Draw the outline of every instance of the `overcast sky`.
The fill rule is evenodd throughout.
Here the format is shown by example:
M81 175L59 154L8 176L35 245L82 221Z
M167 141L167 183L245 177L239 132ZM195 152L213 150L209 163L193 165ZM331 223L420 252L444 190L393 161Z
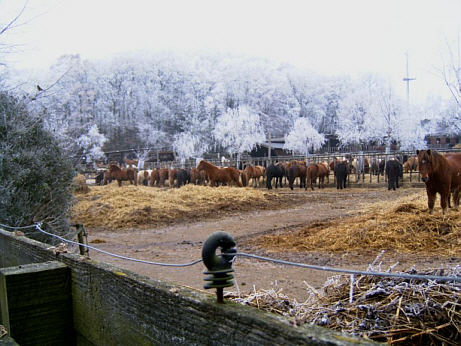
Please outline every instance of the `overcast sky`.
M282 1L260 0L235 0L231 1L205 0L30 0L22 19L28 23L2 36L3 42L22 44L22 51L9 55L9 63L17 67L47 68L62 54L79 54L85 59L109 58L113 54L151 49L208 50L263 57L308 68L324 74L338 74L377 73L387 78L401 95L405 95L405 52L409 57L410 77L417 78L411 85L412 99L421 99L430 93L446 94L441 78L435 75L436 69L442 67L442 56L446 54L447 40L456 51L456 40L461 31L461 0L318 0ZM0 24L4 24L19 12L24 2L20 0L0 0Z

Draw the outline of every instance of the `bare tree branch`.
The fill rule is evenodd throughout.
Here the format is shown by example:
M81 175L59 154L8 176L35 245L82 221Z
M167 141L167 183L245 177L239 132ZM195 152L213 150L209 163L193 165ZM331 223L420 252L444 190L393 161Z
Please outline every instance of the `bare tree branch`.
M1 29L0 30L0 35L4 34L7 31L13 28L16 22L17 22L24 12L28 4L28 0L24 3L24 5L20 11L6 26Z

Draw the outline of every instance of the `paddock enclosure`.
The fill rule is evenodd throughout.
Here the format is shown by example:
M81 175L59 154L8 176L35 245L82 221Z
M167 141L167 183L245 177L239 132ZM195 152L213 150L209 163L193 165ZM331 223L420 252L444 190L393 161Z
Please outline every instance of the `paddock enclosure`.
M256 257L333 269L459 277L461 253L461 211L449 210L445 216L437 205L432 216L428 214L426 191L416 172L407 172L401 179L402 186L395 191L388 191L384 175L351 175L345 189L338 190L331 175L324 188L302 189L296 183L292 191L284 181L284 187L270 190L265 187L207 186L189 184L180 187L135 185L125 181L98 186L79 177L75 190L75 201L70 216L72 223L83 224L88 234L89 245L106 253L89 250L89 258L77 255L78 247L74 245L52 247L27 238L28 232L0 232L1 266L11 268L4 273L21 272L22 266L34 263L62 269L62 265L47 262L57 260L67 267L72 295L72 320L77 344L189 344L193 343L274 345L321 344L370 344L376 341L400 344L459 344L461 323L460 281L435 281L342 274L318 269L297 267ZM235 239L237 251L254 257L237 256L233 264L234 285L224 289L225 304L217 304L214 289L204 291L205 278L203 262L185 267L157 265L193 263L200 259L205 240L216 231L225 231Z
M360 182L338 192L331 180L325 189L304 190L297 187L292 191L287 188L268 190L263 187L212 187L188 185L178 188L123 185L121 189L115 183L105 186L90 186L89 194L79 194L74 211L75 222L87 223L90 244L105 250L126 256L162 262L185 263L199 258L203 241L214 231L223 230L234 236L239 251L294 262L363 270L379 257L377 264L381 270L450 273L460 274L456 270L461 258L461 213L451 210L445 218L437 206L433 215L428 214L426 192L422 183L410 182L408 176L404 175L402 188L389 192L383 179L365 187ZM360 336L374 336L380 341L398 340L409 341L411 333L397 332L400 321L393 328L381 314L379 322L390 327L379 336L372 332L373 326L359 327L360 321L339 321L332 316L321 322L337 302L347 299L339 295L339 289L348 294L348 276L336 276L332 273L293 267L238 257L234 265L236 286L225 289L227 299L288 316L295 324L312 323ZM198 267L171 269L124 261L93 252L92 257L150 277L173 282L199 290L203 289L203 269ZM455 331L459 324L459 315L441 312L446 317L428 323L434 331L449 320L454 321L443 338L460 338ZM373 291L380 282L365 278L360 280L370 286L362 286L364 296ZM347 308L356 316L362 316L358 301ZM396 310L398 306L377 300L372 303ZM449 301L459 299L456 288ZM414 294L411 282L405 296ZM416 290L429 295L427 289L417 286ZM421 335L437 340L429 331ZM326 304L330 296L339 299ZM422 314L414 323L423 323ZM420 301L407 301L408 307ZM315 311L315 317L305 311ZM413 331L411 322L406 328ZM314 310L311 301L316 301Z

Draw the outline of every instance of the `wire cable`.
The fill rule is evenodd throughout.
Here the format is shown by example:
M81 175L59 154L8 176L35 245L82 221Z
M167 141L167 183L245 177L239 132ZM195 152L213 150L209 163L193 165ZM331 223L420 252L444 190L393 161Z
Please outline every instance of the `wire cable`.
M161 266L178 267L182 267L191 266L201 262L203 260L196 260L192 262L180 264L174 263L165 263L149 261L133 258L116 254L96 248L96 247L91 246L81 243L66 239L60 236L45 231L40 227L41 223L35 225L36 229L40 232L47 235L57 238L65 242L76 245L83 246L89 249L114 257L130 261L148 264Z
M92 250L117 258L130 261L148 264L153 265L173 267L185 267L194 265L198 263L202 262L202 259L196 260L192 262L179 264L180 263L165 263L149 261L133 258L116 254L106 251L97 248L92 246L74 241L67 239L55 234L45 231L41 227L41 223L39 223L32 225L20 227L14 227L5 225L0 223L0 226L7 228L14 229L23 229L30 228L34 227L39 232L55 238L59 239L64 242L76 245L85 247Z
M461 276L447 276L427 275L423 275L400 273L390 273L386 272L366 271L354 270L323 266L313 265L288 261L275 259L246 253L241 253L237 253L221 254L222 255L232 255L245 257L252 258L275 263L299 267L311 269L315 270L335 272L350 274L365 275L371 276L392 277L410 279L428 280L443 281L452 281L461 282Z

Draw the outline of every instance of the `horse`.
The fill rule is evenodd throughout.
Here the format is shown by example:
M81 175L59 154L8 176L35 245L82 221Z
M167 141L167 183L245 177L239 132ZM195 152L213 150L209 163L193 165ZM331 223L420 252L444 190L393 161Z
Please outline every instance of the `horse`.
M112 182L113 178L108 168L107 170L103 172L103 179L101 185L106 185Z
M418 162L418 168L422 180L425 184L428 198L428 210L431 215L433 211L437 192L441 197L441 207L444 215L449 204L450 194L453 193L454 205L454 209L458 211L459 203L459 191L461 184L461 154L448 154L444 156L434 150L417 150Z
M137 176L136 169L130 168L125 168L123 169L119 167L120 166L114 164L110 164L109 167L110 176L114 179L117 180L119 186L121 187L122 185L122 181L130 181L130 184L134 184L136 187L137 183Z
M159 169L153 169L150 175L149 182L149 186L154 187L152 186L159 185Z
M259 187L260 183L260 179L263 175L263 173L260 167L258 166L254 166L248 165L243 171L244 175L245 173L245 178L248 183L250 179L253 179L253 187Z
M197 166L197 170L206 172L211 187L214 187L216 182L217 183L230 184L235 183L237 186L242 187L242 185L239 180L240 173L237 169L232 167L228 167L220 168L202 159Z
M300 183L299 187L307 189L306 184L306 178L307 168L304 164L300 164L298 162L294 163L291 163L289 167L287 175L290 189L293 190L293 185L295 178L299 177L300 181Z
M329 178L330 170L327 162L322 162L318 164L319 170L318 176L319 180L319 187L321 188L325 188L325 177L327 178L328 184L329 182Z
M165 186L165 180L168 179L168 174L169 170L166 168L162 168L160 169L159 170L159 186L161 186L161 187Z
M417 169L418 165L418 158L416 157L410 157L404 162L403 167L405 173L407 173L411 171L415 171Z
M178 169L176 173L177 185L176 185L178 188L191 182L191 178L190 171L185 169Z
M379 175L379 168L380 160L378 159L374 158L372 159L371 168L371 174L374 175Z
M267 189L272 189L272 187L271 182L274 177L275 179L275 188L277 188L279 184L281 188L282 186L282 179L286 174L285 165L282 163L277 163L276 165L272 164L267 167L266 172L266 185Z
M177 169L172 168L168 170L169 187L173 187L174 186L174 182L177 178Z
M402 177L403 169L402 165L399 161L394 159L391 159L387 162L385 172L386 170L386 175L388 179L388 190L396 190L396 188L399 188L399 178Z
M334 174L336 179L337 185L337 189L341 189L346 188L346 184L348 172L348 165L347 161L337 161L334 166Z
M461 188L461 184L452 184L451 191L451 195L453 196L454 210L458 210L459 203L460 197L459 193ZM460 160L461 153L447 153L444 155L448 160L452 160L455 161ZM448 207L451 208L450 197L448 199Z
M256 165L258 166L254 166L260 169L262 176L261 174L262 180L263 185L265 183L266 175L266 167L260 165Z
M312 191L313 189L314 191L313 184L319 175L319 165L314 163L307 167L306 174L306 183L311 184L310 185ZM307 191L307 184L306 184L305 188Z
M205 185L206 183L206 175L204 171L199 171L195 168L191 168L190 173L190 182L194 184L195 185Z
M150 170L140 170L137 175L138 184L147 186L149 182L149 178L152 171Z

